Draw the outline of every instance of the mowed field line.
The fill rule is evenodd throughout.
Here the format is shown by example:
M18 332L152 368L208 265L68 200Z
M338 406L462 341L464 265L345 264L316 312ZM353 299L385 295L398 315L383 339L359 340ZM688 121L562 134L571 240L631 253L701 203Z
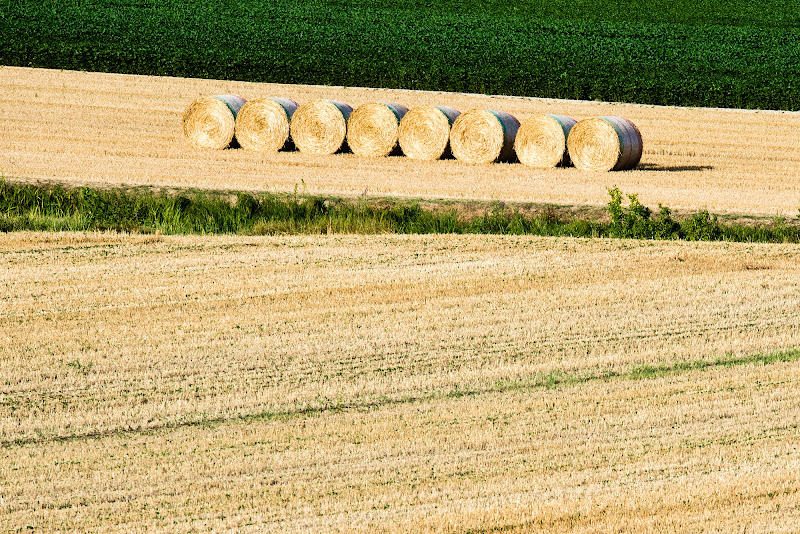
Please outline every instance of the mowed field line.
M616 185L654 207L658 202L676 209L708 209L714 212L795 216L800 205L800 114L790 112L698 109L397 90L264 84L0 67L0 173L11 179L64 181L76 184L118 184L265 191L301 191L314 194L357 195L523 201L581 205L601 205L608 201L607 189ZM601 115L621 115L632 119L642 131L645 149L639 170L616 173L591 173L570 169L535 170L516 164L470 166L457 161L420 162L401 157L367 159L348 154L324 157L297 153L263 154L241 150L207 151L192 149L182 137L181 115L190 102L200 95L236 93L246 98L284 96L301 102L314 98L340 99L354 106L371 101L394 101L410 107L423 104L448 105L464 111L473 108L493 108L512 113L521 120L535 113L561 113L578 119Z

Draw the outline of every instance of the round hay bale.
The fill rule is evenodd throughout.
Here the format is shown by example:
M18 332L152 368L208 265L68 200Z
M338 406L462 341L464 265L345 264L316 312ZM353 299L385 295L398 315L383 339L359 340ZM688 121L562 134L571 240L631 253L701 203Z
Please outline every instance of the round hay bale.
M409 158L423 160L435 160L450 155L450 148L449 144L451 127L460 114L457 110L443 106L433 106L425 105L413 108L404 116L400 123L399 136L399 144L404 154Z
M634 169L642 157L643 145L641 134L636 126L630 120L620 117L596 117L579 121L572 129L568 137L567 144L570 157L576 168L583 170L596 171L625 170Z
M321 99L306 102L299 106L292 116L290 126L291 136L297 148L302 152L313 154L332 154L346 149L347 122L353 110L348 104L331 100Z
M192 102L183 114L183 128L186 139L194 146L200 148L221 149L236 146L234 137L236 117L246 100L236 95L217 95L201 97Z
M402 105L391 103L374 102L363 104L354 110L348 121L347 130L347 142L353 153L362 156L381 157L399 153L400 149L398 144L399 124L409 109Z
M261 98L248 101L237 114L235 136L241 147L251 150L275 152L285 148L291 148L290 135L290 119L299 105L292 100L283 98Z
M567 140L570 130L577 123L574 119L561 115L538 114L528 118L521 122L515 141L515 151L520 162L525 165L537 168L550 168L558 166L568 166L570 162L567 146Z
M485 109L474 109L461 114L455 121L450 132L450 143L453 154L457 159L469 163L489 163L499 161L513 161L515 157L514 148L514 142L520 122L510 114L500 111Z

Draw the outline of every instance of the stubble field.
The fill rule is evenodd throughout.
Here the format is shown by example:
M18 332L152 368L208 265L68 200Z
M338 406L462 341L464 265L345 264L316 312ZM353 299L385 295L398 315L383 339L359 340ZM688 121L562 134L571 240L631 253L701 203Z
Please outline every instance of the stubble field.
M608 200L607 189L615 185L627 193L638 193L643 203L655 207L659 202L672 208L743 214L797 216L800 205L800 113L788 112L696 109L429 92L248 83L0 67L0 173L9 178L31 181L50 180L99 185L117 184L245 190L292 191L296 188L309 194L359 195L516 201L579 205L604 205ZM644 139L644 153L639 170L617 173L591 173L570 169L534 170L518 164L473 166L454 161L418 162L401 157L366 159L347 154L324 157L297 153L262 154L242 150L204 151L190 148L182 137L181 115L191 101L200 95L235 93L247 98L282 96L302 102L314 98L340 99L354 106L371 101L396 102L411 107L423 104L446 105L463 111L481 106L512 113L519 119L541 112L571 115L577 119L600 115L623 115L639 125Z
M797 407L800 376L800 246L472 236L192 237L17 233L0 239L0 433L2 437L0 527L5 530L165 530L518 532L531 531L791 531L800 519Z
M799 522L800 246L481 236L175 236L74 233L12 233L0 239L0 531L173 531L392 532L795 531ZM453 94L173 79L0 67L0 171L7 179L82 184L308 192L321 194L504 200L581 206L606 204L608 187L617 186L648 204L738 214L795 216L800 205L798 113L694 109ZM252 97L337 98L355 105L373 100L501 109L522 118L536 112L628 116L641 127L646 147L639 171L592 174L570 169L538 171L515 164L472 166L455 161L415 162L399 157L369 160L347 154L325 157L191 149L182 139L180 117L195 96L231 92Z

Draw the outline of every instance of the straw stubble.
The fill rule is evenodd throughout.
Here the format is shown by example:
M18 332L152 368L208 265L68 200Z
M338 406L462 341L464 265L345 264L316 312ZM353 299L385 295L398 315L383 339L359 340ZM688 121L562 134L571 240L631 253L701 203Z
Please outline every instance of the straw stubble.
M290 136L290 121L298 106L295 101L284 98L258 98L247 102L240 110L236 119L236 138L242 148L252 150L274 152L292 147Z
M577 122L573 119L564 115L542 114L536 114L521 122L515 141L515 151L520 162L528 166L538 168L550 168L558 166L567 166L571 164L567 148L567 140L570 130Z
M1 436L0 531L30 524L46 531L231 530L249 523L256 530L333 532L339 530L449 532L457 525L484 532L566 531L710 530L731 533L736 524L761 521L762 530L790 530L798 522L797 435L800 375L799 361L771 363L749 355L800 345L800 247L787 244L702 243L460 235L196 236L13 232L0 241L2 317L0 324ZM474 510L486 514L474 524Z
M584 119L577 123L570 132L567 142L570 157L576 168L589 171L608 171L629 170L635 168L641 158L643 150L642 136L637 127L629 120L623 117L606 116Z
M183 117L183 129L185 137L189 143L198 148L217 149L223 149L237 145L235 138L235 124L237 115L246 102L243 98L236 95L216 95L201 97L193 101L185 111Z
M401 120L399 134L399 143L404 154L411 159L426 160L435 160L452 155L450 148L450 131L453 124L461 112L449 107L441 106L422 105L411 109Z
M395 101L411 106L444 103L462 111L475 108L503 109L522 119L536 113L557 113L579 118L613 115L632 119L649 145L636 171L617 173L613 181L623 191L637 194L649 206L660 204L684 210L712 209L722 213L796 217L800 203L799 115L788 112L700 109L573 101L552 101L475 95L419 93L412 91L296 86L280 86L220 81L3 67L0 99L0 171L25 181L54 180L77 186L102 182L110 186L134 183L160 188L176 186L215 189L292 192L301 175L310 191L332 195L356 195L368 188L386 195L419 198L452 198L493 199L499 194L507 201L535 199L544 203L601 205L608 202L608 179L601 173L548 171L547 180L519 180L520 168L509 164L482 168L479 181L467 166L397 158L380 158L367 167L360 158L306 158L304 154L283 154L265 166L262 152L197 150L183 137L181 115L196 96L226 93L255 96L285 96L302 102L331 96L344 102ZM47 125L49 149L43 152L41 123ZM93 130L86 130L86 116L93 117ZM25 119L36 115L39 126ZM27 98L35 90L40 98ZM638 170L645 162L648 170Z
M347 124L353 110L348 104L333 100L319 99L306 102L299 106L293 115L290 126L291 135L294 143L301 152L312 154L332 154L346 150Z
M407 107L394 103L372 102L361 105L353 111L348 122L347 133L347 142L353 153L362 156L381 157L400 153L398 141L400 123L408 111Z
M485 164L495 162L509 162L515 160L514 143L519 126L519 121L510 114L500 111L488 109L473 109L462 114L454 121L450 136L450 142L453 155L459 160L469 163Z

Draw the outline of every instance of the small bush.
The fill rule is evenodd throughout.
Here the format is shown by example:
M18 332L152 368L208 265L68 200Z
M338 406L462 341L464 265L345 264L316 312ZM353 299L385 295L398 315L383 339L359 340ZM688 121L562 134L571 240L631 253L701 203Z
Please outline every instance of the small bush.
M708 241L721 240L723 233L716 216L710 215L708 211L704 210L681 222L681 226L682 238L692 241Z
M655 219L651 219L652 211L640 203L636 194L627 195L629 202L628 208L622 205L622 199L623 193L615 187L608 191L611 198L607 208L611 221L609 232L612 237L646 239L676 239L682 237L681 226L673 219L669 208L659 205L659 216Z

